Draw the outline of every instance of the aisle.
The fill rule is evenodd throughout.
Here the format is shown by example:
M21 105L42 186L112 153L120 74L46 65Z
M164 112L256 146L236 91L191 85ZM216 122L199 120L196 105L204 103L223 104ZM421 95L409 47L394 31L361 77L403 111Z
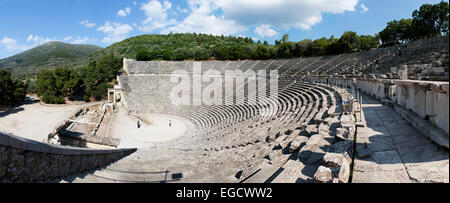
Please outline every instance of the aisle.
M383 105L378 101L364 94L362 107L368 127L358 128L356 153L353 176L353 183L399 183L422 182L449 182L449 153L442 148L432 142L417 131L388 106Z

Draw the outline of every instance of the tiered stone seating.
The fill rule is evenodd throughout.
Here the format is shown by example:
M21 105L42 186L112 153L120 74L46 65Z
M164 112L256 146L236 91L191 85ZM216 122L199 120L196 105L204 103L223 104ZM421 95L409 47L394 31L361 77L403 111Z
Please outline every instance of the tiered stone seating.
M87 176L78 180L97 181L101 178L117 182L168 182L172 181L193 182L243 182L248 183L259 182L312 182L327 152L346 149L342 141L342 133L348 131L349 117L343 109L353 101L347 90L332 86L331 84L308 83L302 80L309 75L350 75L375 72L409 62L414 63L418 60L426 63L437 47L444 49L440 55L433 55L443 61L447 60L448 73L448 46L442 44L448 42L448 38L435 38L407 45L384 48L356 53L332 56L260 61L226 61L202 62L203 73L208 70L213 69L221 71L238 69L244 71L279 70L278 98L269 97L258 101L255 105L246 104L242 105L192 106L170 107L160 92L169 92L164 83L169 77L162 75L177 69L185 70L190 73L193 67L191 62L151 62L146 65L138 61L135 68L129 68L129 75L120 77L119 81L125 92L123 100L131 114L138 114L150 111L177 115L191 121L196 129L192 134L171 142L159 144L157 149L139 149L138 153L126 159ZM255 92L246 92L244 101L255 101ZM147 172L166 171L175 178L162 179L159 173ZM236 103L243 101L230 95L225 95L224 101L231 100ZM248 83L234 89L233 93L247 89ZM402 57L398 57L400 49Z

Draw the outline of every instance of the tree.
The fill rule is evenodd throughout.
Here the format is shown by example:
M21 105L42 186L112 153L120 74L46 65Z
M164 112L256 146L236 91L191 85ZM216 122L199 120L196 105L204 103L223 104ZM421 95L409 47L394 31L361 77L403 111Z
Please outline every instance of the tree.
M433 37L442 35L443 34L448 35L449 9L449 3L442 1L440 3L435 5L427 4L422 5L419 10L415 10L412 15L412 19L402 19L399 21L395 20L388 23L386 28L378 34L382 42L382 46L390 46L398 44L406 43L412 40L416 40L420 39Z
M82 82L78 73L74 70L67 68L58 68L54 70L56 88L58 89L62 96L69 97L77 96L78 94L81 90L81 82Z
M18 103L24 100L26 96L26 91L27 87L24 83L20 81L16 81L14 84L14 94L13 92L14 98L14 103Z
M295 44L292 42L285 41L288 37L286 34L283 38L283 44L282 42L279 46L278 54L278 58L288 58L293 57L295 49Z
M269 49L269 47L259 44L255 47L257 48L254 50L252 58L255 59L259 60L270 59L271 55L271 53Z
M175 50L174 49L173 56L173 60L181 61L188 58L187 55L188 57L188 50L187 52L186 48L182 47L180 48L179 48Z
M7 106L19 103L23 101L25 99L26 95L26 91L27 87L26 86L23 82L19 81L13 81L12 77L10 72L2 70L0 70L0 106Z
M83 78L84 88L84 94L83 99L87 101L92 97L98 100L100 100L107 97L107 89L114 86L108 83L112 82L114 80L119 71L122 66L121 61L115 54L111 52L110 54L102 56L96 61L91 61L88 66L81 69L80 74L81 78Z
M326 48L328 47L329 43L329 41L325 38L320 38L322 39L318 39L314 41L313 41L307 52L307 55L310 56L321 56L326 54Z
M346 48L343 43L339 43L339 41L335 41L335 42L330 43L328 47L326 49L326 54L329 55L335 55L345 53Z
M419 10L415 10L412 15L413 16L412 27L412 39L417 39L428 38L436 36L440 36L442 34L448 34L449 10L449 3L442 1L440 3L433 5L429 4L425 4L421 6Z
M284 34L282 38L281 44L282 43L287 43L289 39L289 34Z
M359 50L364 51L370 50L370 49L379 47L379 40L377 36L365 35L361 35L360 38L360 46Z
M213 52L214 50L214 56L218 58L220 60L225 60L229 59L229 50L227 46L224 45L226 44L219 44L215 46Z
M11 73L3 70L0 70L0 106L9 105L13 104L14 98L14 91L13 93L14 88L14 84L12 80L11 79Z
M32 81L28 78L26 81L25 85L27 88L27 92L32 93L36 93L36 82L34 81Z
M142 49L137 50L136 55L136 60L141 61L148 61L154 59L151 56L150 52L146 49L144 48L140 48Z
M51 104L61 104L65 103L64 99L60 90L58 89L56 79L54 72L55 71L48 70L45 70L41 71L37 78L36 87L37 92L43 102Z
M341 37L338 42L344 53L350 53L354 51L357 51L360 46L360 39L356 32L348 31L349 32L345 32Z
M195 53L194 57L196 57L193 59L198 60L207 60L209 56L208 50L206 48L202 47L197 47L195 48L194 49L194 55Z
M306 53L307 51L310 47L313 42L311 39L305 39L301 41L300 41L295 44L295 47L294 56L298 57L302 56L306 56Z
M44 97L45 96L54 96L58 94L58 91L56 85L56 80L52 70L44 70L40 72L40 73L37 77L36 88L38 96Z
M388 22L387 26L384 30L379 33L379 35L383 43L383 46L393 46L393 45L405 43L411 40L412 33L412 19L402 19L399 21L395 20L390 22Z

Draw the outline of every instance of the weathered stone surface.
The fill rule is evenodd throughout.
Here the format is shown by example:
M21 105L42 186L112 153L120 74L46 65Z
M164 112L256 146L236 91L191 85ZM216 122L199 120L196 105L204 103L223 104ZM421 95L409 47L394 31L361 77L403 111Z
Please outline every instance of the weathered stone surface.
M346 153L326 153L324 157L323 158L324 166L329 168L329 171L324 169L318 174L318 178L322 181L326 180L326 172L327 172L331 171L333 176L331 182L336 183L347 183L349 182L350 174L350 166L352 161L348 154Z
M345 140L347 141L338 142L331 146L330 151L336 153L346 153L351 157L353 157L353 149L354 141L352 140Z
M334 168L338 168L342 166L351 162L351 158L345 153L346 154L334 153L326 153L323 158L324 164L327 167Z
M289 146L289 153L293 153L294 151L299 150L300 146L304 143L299 142L301 141L296 140L292 142Z
M62 154L62 150L70 150L62 147L50 146L52 153L39 152L38 150L34 151L24 150L31 148L26 145L46 145L42 143L28 143L27 140L16 139L10 136L10 140L14 139L16 143L14 146L22 146L26 149L21 149L9 146L0 145L0 182L42 182L51 179L64 177L73 174L78 174L84 171L96 168L111 163L111 161L119 159L135 151L133 150L113 150L105 151L99 150L97 154L95 150L86 149L85 154L73 153ZM0 136L8 136L6 135L0 134ZM38 146L38 148L34 147L33 149L40 149Z
M367 126L363 128L358 128L357 145L356 144L357 155L355 161L352 182L357 183L394 183L425 182L448 182L448 152L432 142L422 135L392 110L388 107L370 98L365 97L365 101L370 104L363 105Z
M339 181L339 183L347 183L349 182L350 174L351 161L350 156L349 158L347 154L342 160L342 161L340 165L338 177Z
M337 128L336 131L336 139L339 141L343 141L348 139L349 137L349 130L344 128Z
M370 138L368 137L361 137L361 138L357 140L356 149L358 152L368 150L371 152L387 151L394 150L396 148L393 142L391 137L379 136L371 136Z
M406 164L406 167L409 175L415 182L422 183L449 183L449 161L448 159L446 160L439 161L411 164Z
M305 130L307 133L308 131L308 134L312 136L313 135L319 133L319 132L316 126L314 125L308 125Z
M331 169L323 166L320 166L317 171L314 175L314 182L319 183L332 183L333 179L333 174Z
M397 171L367 171L363 172L355 171L353 173L352 179L352 183L410 183L412 182L409 178L405 169Z
M369 150L371 149L364 148L360 148L362 149L357 149L357 155L359 159L363 159L370 158L372 154L373 153Z

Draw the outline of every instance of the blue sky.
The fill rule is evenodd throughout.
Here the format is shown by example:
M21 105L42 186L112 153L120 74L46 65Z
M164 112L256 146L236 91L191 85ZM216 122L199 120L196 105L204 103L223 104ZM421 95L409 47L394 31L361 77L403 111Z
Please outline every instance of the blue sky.
M129 37L145 34L163 34L171 32L208 33L251 37L256 40L266 40L272 43L285 33L289 33L291 41L298 41L307 38L316 39L324 36L328 37L332 35L339 37L343 32L351 30L361 34L374 34L382 30L388 21L404 18L410 18L413 11L425 3L437 3L441 0L285 0L169 0L21 0L0 0L0 59L19 53L47 42L56 40L76 44L92 44L105 47Z

